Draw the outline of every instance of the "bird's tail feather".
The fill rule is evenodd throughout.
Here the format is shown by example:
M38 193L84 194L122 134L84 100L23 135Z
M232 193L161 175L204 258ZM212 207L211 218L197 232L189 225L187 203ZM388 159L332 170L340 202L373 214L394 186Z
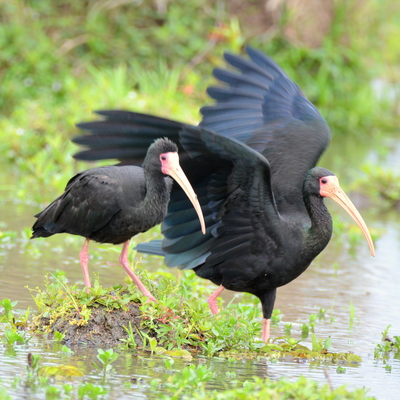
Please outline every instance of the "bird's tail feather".
M141 243L134 248L139 252L154 255L161 256L165 256L166 254L162 249L162 240L158 239L159 240L155 240L145 243Z

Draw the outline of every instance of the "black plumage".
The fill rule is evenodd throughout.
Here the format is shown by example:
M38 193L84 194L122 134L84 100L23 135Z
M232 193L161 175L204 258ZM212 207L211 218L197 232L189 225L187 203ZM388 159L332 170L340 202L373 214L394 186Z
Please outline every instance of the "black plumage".
M101 243L124 244L120 259L122 266L149 298L155 300L153 296L147 291L129 267L127 255L130 239L137 234L145 231L162 222L166 214L173 182L167 175L174 177L190 197L199 214L199 218L202 219L201 209L188 182L179 166L176 144L168 139L158 139L150 146L142 167L127 165L106 166L92 169L79 173L69 181L63 194L55 200L46 208L35 216L37 220L33 226L33 232L32 239L40 237L47 237L59 233L66 233L85 237L86 241L80 256L86 286L91 286L87 268L88 260L87 248L90 239Z
M329 242L332 231L332 222L322 197L330 197L337 201L353 216L364 232L373 254L373 245L364 221L340 188L334 173L322 168L314 168L319 158L329 143L330 135L328 126L317 110L277 64L260 52L247 48L250 60L226 53L225 60L239 72L218 69L214 70L214 76L226 85L219 87L210 87L207 92L217 103L200 109L204 117L198 128L162 118L124 111L99 111L106 120L79 124L80 128L88 130L90 134L76 138L74 142L87 146L76 158L89 160L115 157L126 163L138 163L142 159L146 145L154 134L163 134L178 143L183 168L196 191L206 220L207 232L204 236L194 229L195 216L178 187L172 190L168 213L162 225L163 241L139 245L139 250L154 254L164 255L166 264L184 269L194 269L196 273L220 286L208 300L213 313L217 312L216 298L224 288L252 293L261 299L264 317L263 339L267 340L269 333L269 321L273 308L277 287L286 284L301 274Z

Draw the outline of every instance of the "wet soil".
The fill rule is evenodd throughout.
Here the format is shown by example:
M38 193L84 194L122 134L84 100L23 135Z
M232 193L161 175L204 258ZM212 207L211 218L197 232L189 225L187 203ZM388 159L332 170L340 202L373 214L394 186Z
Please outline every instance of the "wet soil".
M105 347L105 346L112 347L122 344L121 339L128 339L128 333L124 327L128 327L130 322L134 333L136 346L142 346L142 340L139 333L140 324L142 319L138 304L134 303L129 303L125 309L110 309L100 305L95 308L91 308L91 314L88 322L82 325L82 318L78 312L70 318L64 318L60 317L51 323L49 318L45 317L40 317L40 322L36 328L40 327L41 330L50 330L51 334L57 331L65 335L62 342L68 346Z

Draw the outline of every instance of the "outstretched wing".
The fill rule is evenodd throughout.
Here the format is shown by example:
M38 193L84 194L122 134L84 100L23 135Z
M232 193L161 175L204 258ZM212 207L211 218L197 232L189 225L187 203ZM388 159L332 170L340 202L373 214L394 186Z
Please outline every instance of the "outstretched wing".
M214 76L225 85L208 89L209 96L215 100L215 104L202 108L203 119L200 126L221 136L236 139L267 158L270 166L271 189L275 196L276 206L280 213L291 212L306 212L302 199L302 185L307 171L315 165L330 140L329 128L317 110L305 97L296 84L291 81L281 68L265 55L247 47L248 59L225 53L225 60L237 71L214 69ZM213 237L212 229L216 229L229 192L227 178L232 172L235 161L205 149L203 144L201 150L192 147L189 152L181 143L185 135L180 136L183 127L182 123L152 116L124 111L100 111L105 120L80 124L77 126L89 131L89 135L73 139L76 143L86 146L86 150L74 156L79 159L89 160L117 158L126 163L140 164L144 159L147 149L156 138L166 136L178 144L182 167L198 196L208 229L208 235L199 236L197 217L191 204L176 184L172 190L168 215L163 223L164 242L163 249L168 255L170 265L182 263L189 269L203 262L209 254ZM172 254L186 254L186 256L173 259Z
M268 236L279 242L282 240L274 228L280 221L280 217L276 207L270 181L270 167L268 162L262 155L237 140L224 137L201 127L194 127L186 126L180 133L180 142L184 148L194 160L204 164L213 166L213 172L205 179L198 186L203 194L200 201L206 214L212 216L207 225L207 233L204 237L200 232L196 231L188 235L179 235L175 236L170 234L171 227L180 233L182 229L176 226L172 213L166 219L168 229L163 224L163 231L165 238L163 242L163 249L166 253L165 260L167 265L186 269L196 267L206 262L209 267L248 251L250 254L250 248L257 232L254 224L260 224L261 219L268 220L268 224L262 224Z
M167 137L177 144L180 151L183 149L179 144L179 131L183 124L179 122L158 117L139 113L121 110L105 110L95 112L104 117L104 120L80 123L76 125L78 128L89 131L90 135L79 136L72 139L73 142L87 147L87 149L79 152L73 156L78 160L91 161L106 159L118 159L123 163L137 165L141 165L147 153L148 147L157 139L161 137Z
M270 163L272 174L272 185L278 207L283 213L288 208L302 203L302 187L307 171L315 166L319 158L328 145L330 138L329 127L318 111L307 99L298 87L273 60L262 53L251 48L246 48L250 60L230 54L225 54L226 61L240 73L219 69L214 69L214 76L226 85L221 87L212 87L208 89L208 94L217 101L214 105L203 107L201 111L203 115L201 126L222 135L239 140L265 156Z

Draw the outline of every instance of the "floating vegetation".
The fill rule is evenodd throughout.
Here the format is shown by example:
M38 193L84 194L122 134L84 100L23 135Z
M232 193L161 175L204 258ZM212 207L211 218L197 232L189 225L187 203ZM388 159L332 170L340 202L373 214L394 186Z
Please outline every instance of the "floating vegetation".
M297 381L291 382L286 379L275 380L267 378L263 379L257 377L252 380L245 382L242 387L229 390L219 393L215 391L212 393L193 393L192 399L197 400L235 400L239 399L254 400L263 399L286 400L304 400L315 399L334 400L338 399L345 400L372 400L376 398L367 396L366 389L361 389L350 392L344 385L334 390L328 385L319 386L316 382L301 376Z
M387 335L391 326L392 325L388 325L382 333L381 343L377 344L374 352L375 358L379 358L386 357L390 354L393 354L395 357L400 358L400 336L395 336L391 338Z
M344 364L350 366L354 366L362 362L362 358L356 354L350 353L336 353L328 352L329 345L331 341L329 337L327 340L317 339L315 333L312 336L313 345L311 350L307 347L299 343L301 342L290 338L284 337L274 339L273 343L269 343L260 348L255 352L246 353L245 357L252 358L257 358L261 355L267 356L271 361L288 361L297 362L301 361L317 362L329 364ZM244 354L232 352L223 352L219 353L219 357L234 358L239 355L241 359Z

